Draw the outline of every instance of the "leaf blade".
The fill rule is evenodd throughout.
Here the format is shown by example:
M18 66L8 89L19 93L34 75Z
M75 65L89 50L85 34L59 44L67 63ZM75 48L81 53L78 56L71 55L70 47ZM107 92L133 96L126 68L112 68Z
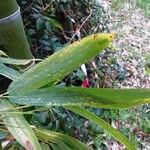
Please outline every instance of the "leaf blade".
M64 87L51 87L53 88L40 89L24 94L21 95L10 93L9 98L12 102L23 105L42 106L87 106L100 108L115 109L129 108L137 106L141 104L143 104L150 103L150 89L104 89L88 88L72 87L68 88Z
M19 78L21 74L17 71L9 67L5 66L5 65L0 63L0 74L12 80L14 80Z
M8 90L17 93L27 92L32 90L32 91L43 86L47 84L55 84L57 83L63 78L77 68L82 64L88 61L93 57L97 55L100 51L101 50L107 47L107 45L111 42L115 35L111 34L95 34L97 35L92 35L85 38L80 41L75 42L72 44L66 47L62 50L56 53L44 60L40 63L36 65L32 68L27 71L23 74L22 74L21 78L17 80L11 84Z
M122 133L112 127L111 126L110 124L105 121L89 111L83 108L79 107L66 107L66 109L68 109L73 112L82 116L88 119L104 129L109 133L116 139L121 143L125 145L129 150L136 150L137 148L130 142L128 140Z
M24 148L29 149L42 150L38 141L33 131L26 120L25 119L22 114L16 115L17 114L13 115L7 114L7 111L9 111L9 107L10 108L15 106L7 100L5 99L0 99L0 108L2 112L2 110L6 113L3 115L1 115L1 117L5 125L9 131L15 138Z
M58 140L61 141L71 149L84 150L90 150L90 148L89 147L78 140L70 136L60 133L52 131L51 131L44 129L37 129L35 128L34 130L36 134L39 138L50 142L51 143L55 143L53 144L57 143Z
M27 64L32 63L36 61L41 61L41 59L18 59L10 58L0 57L0 63L6 64L19 65L29 65Z

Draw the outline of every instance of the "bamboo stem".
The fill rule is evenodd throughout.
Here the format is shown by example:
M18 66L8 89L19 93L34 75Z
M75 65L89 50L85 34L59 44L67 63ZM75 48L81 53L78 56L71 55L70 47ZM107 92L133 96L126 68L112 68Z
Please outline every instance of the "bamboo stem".
M0 18L2 18L6 17L10 15L16 11L17 11L18 7L18 5L16 1L17 0L1 0L0 5Z
M27 40L25 33L24 28L22 21L21 15L18 4L17 4L16 0L1 0L0 5L0 49L2 50L11 57L16 58L23 58L25 59L32 58L32 56Z

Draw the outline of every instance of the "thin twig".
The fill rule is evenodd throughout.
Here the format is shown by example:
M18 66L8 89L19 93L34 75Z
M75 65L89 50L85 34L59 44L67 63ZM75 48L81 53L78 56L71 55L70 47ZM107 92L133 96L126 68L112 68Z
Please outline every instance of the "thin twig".
M71 119L71 120L75 120L74 119L70 112L66 109L65 110L66 112Z
M92 10L90 10L90 14L88 16L83 22L80 26L78 30L79 32L81 29L87 21L91 16L92 14ZM77 33L74 33L69 42L70 44L74 38L76 34Z
M22 11L22 14L32 7L32 5L33 5L35 0L33 0L29 6L25 9Z

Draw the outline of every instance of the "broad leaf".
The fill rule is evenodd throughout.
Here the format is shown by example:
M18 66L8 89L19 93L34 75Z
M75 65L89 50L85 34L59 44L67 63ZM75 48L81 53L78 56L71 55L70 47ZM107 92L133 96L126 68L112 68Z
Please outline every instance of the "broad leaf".
M19 78L21 74L15 70L11 68L6 66L6 65L0 63L0 74L12 80L14 80Z
M30 150L31 149L38 150L42 150L34 133L30 126L23 116L23 115L20 114L16 115L18 114L12 115L6 113L9 112L9 108L13 107L14 105L5 99L0 99L0 110L5 112L5 114L0 116L2 117L1 118L4 123L8 129L9 131L21 145L25 148Z
M62 29L62 26L61 25L57 20L46 17L44 18L49 22L51 26L55 28L59 28Z
M40 63L31 68L23 74L22 75L19 79L14 81L9 87L9 91L13 91L15 93L25 93L29 91L32 91L36 89L46 85L47 84L55 84L57 83L63 78L77 68L82 64L88 61L95 56L103 49L107 47L114 37L114 35L110 34L94 34L96 35L92 35L85 38L80 41L75 42L72 44L62 49L61 51L57 52Z
M36 19L36 30L38 30L39 31L44 29L44 22L43 18L40 18Z
M41 89L35 90L35 91L20 95L11 93L9 96L10 101L14 102L18 104L37 106L87 106L101 108L114 108L112 109L128 108L136 106L141 104L150 103L150 89L102 89L88 88L72 87L68 88L64 87L51 87L53 88Z
M112 127L111 126L110 124L105 121L89 111L83 108L79 107L65 107L68 109L88 119L96 124L101 127L110 134L121 143L126 146L127 149L132 150L137 150L137 148L130 142L128 140L122 133Z

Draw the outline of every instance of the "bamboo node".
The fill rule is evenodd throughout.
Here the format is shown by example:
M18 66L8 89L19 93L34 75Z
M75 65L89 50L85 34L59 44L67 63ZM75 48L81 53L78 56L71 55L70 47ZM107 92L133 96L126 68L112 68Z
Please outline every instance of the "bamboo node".
M20 7L17 8L19 9L12 14L6 17L0 19L0 24L9 22L10 21L17 19L16 18L20 16L21 12L20 11Z

